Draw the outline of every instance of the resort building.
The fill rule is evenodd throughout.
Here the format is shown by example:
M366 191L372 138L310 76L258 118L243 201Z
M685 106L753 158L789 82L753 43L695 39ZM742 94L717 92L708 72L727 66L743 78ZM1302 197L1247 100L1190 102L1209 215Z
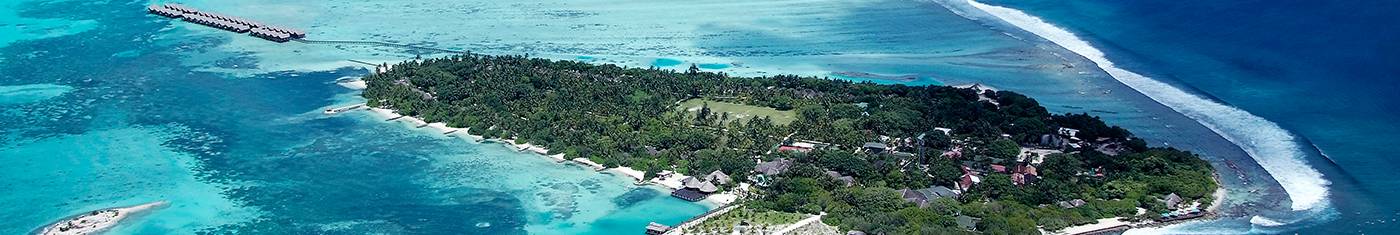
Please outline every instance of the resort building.
M1178 206L1182 202L1182 198L1178 195L1174 193L1171 193L1163 198L1163 202L1166 204L1167 208L1172 210L1176 210Z
M960 194L952 189L942 186L933 187L915 190L909 189L903 189L898 192L905 201L917 204L920 207L927 207L929 202L942 198L957 198Z
M827 176L836 181L840 183L845 187L849 187L854 185L855 181L854 177L850 176L844 176L838 172L828 170L826 172Z
M660 235L670 231L672 228L669 226L653 222L650 222L646 228L646 234L651 235Z
M173 18L183 18L184 21L203 25L215 28L238 33L249 33L249 35L277 42L286 42L294 39L303 38L306 36L305 32L293 29L268 26L259 22L249 20L210 12L205 12L192 8L178 4L167 4L163 5L152 5L147 7L148 13Z
M863 150L864 150L870 153L875 154L881 153L885 151L889 148L889 146L885 144L876 142L868 142L863 145Z

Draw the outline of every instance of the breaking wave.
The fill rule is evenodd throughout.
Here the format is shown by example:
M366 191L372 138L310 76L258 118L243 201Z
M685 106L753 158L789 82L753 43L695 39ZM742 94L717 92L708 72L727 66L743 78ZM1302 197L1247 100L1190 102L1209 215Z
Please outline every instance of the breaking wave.
M1194 95L1173 86L1115 66L1101 51L1072 33L1036 17L1015 9L985 4L970 0L966 0L968 4L1008 23L1050 41L1091 61L1115 79L1160 103L1197 121L1243 149L1273 177L1279 182L1291 200L1291 207L1295 212L1325 207L1330 182L1323 178L1321 173L1304 162L1305 153L1293 135L1275 123L1237 108Z

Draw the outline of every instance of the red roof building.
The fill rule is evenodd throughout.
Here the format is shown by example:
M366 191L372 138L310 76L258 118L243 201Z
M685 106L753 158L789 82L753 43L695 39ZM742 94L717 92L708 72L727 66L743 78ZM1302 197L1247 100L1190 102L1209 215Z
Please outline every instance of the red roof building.
M783 145L778 148L778 152L788 151L807 152L811 150L810 148L806 148L794 146Z

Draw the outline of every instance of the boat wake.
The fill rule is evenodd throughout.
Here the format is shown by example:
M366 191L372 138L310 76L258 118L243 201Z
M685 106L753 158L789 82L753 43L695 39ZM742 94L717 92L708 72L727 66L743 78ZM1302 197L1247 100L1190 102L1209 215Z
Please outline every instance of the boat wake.
M967 4L1005 22L1043 38L1088 59L1118 81L1162 104L1199 122L1241 148L1279 182L1291 200L1291 210L1304 211L1325 208L1327 203L1329 181L1323 178L1322 174L1304 162L1305 153L1296 137L1275 123L1242 110L1192 94L1163 82L1118 67L1106 57L1105 53L1069 31L1046 22L1039 18L1015 9L985 4L971 0L967 0ZM1266 224L1277 221L1261 218L1260 222Z

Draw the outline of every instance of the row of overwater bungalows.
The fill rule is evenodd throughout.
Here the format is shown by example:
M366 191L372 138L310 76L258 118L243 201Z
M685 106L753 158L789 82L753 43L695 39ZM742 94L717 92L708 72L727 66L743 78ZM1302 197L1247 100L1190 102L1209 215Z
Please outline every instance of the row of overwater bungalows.
M306 36L305 32L293 29L270 26L255 21L208 12L202 12L196 9L178 4L165 4L163 5L152 5L148 7L148 12L154 14L172 18L182 18L188 22L196 23L216 28L239 33L250 33L250 35L269 40L279 42L284 42L299 38L303 38Z

